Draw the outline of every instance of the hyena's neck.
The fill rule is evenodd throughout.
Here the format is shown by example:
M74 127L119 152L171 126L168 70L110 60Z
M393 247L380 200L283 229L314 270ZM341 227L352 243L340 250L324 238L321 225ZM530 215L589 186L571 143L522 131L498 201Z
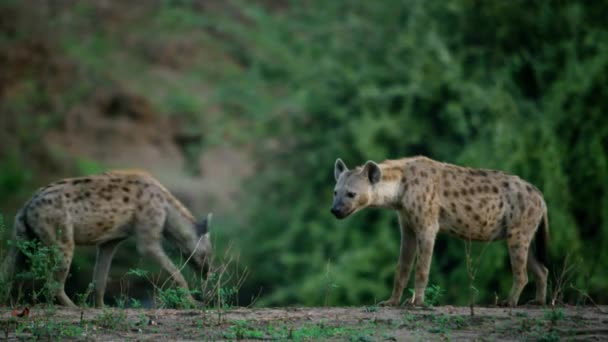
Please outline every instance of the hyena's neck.
M399 180L395 180L387 181L383 180L378 183L374 185L372 192L372 197L370 203L370 207L385 208L394 209L399 207L400 199L401 188L401 184Z
M190 217L184 216L181 209L175 208L170 205L168 212L167 220L165 228L165 233L169 239L174 242L181 251L185 254L190 254L196 247L197 241L198 239L195 230L195 221Z

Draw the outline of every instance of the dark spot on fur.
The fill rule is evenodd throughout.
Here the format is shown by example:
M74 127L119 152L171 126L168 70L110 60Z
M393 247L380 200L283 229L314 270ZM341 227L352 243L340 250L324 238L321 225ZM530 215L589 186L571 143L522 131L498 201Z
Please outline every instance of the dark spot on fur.
M446 189L445 191L444 189L443 194L445 197L449 197L449 193Z
M467 211L471 211L472 209L472 207L471 206L467 204L467 205L464 206L465 210Z
M473 217L474 220L476 221L480 221L481 218L480 217L478 214L475 214Z
M123 196L123 201L124 203L128 203L129 201L129 197L125 196L124 198Z
M450 183L447 179L444 183L445 187L450 187L451 184Z
M434 169L429 170L432 172L430 173L436 174L436 170Z
M456 191L453 191L453 196L457 198L459 197L459 195L458 191L454 190Z
M497 187L496 186L492 186L492 192L496 194L499 192Z
M509 188L509 183L505 181L505 182L502 183L502 186L505 188Z
M120 179L118 178L112 178L110 181L110 182L115 183L121 182L120 181Z
M462 190L461 188L461 193L463 196L467 195L467 190L463 188Z
M413 182L415 185L419 185L419 181L416 177Z
M475 195L475 187L474 189L473 187L469 189L469 194L471 195Z
M130 191L131 190L127 187L122 187L122 190L125 192L129 193Z
M401 178L401 183L406 183L406 178L407 177L403 176Z
M422 178L426 178L428 175L425 171L422 171L421 170L420 175Z

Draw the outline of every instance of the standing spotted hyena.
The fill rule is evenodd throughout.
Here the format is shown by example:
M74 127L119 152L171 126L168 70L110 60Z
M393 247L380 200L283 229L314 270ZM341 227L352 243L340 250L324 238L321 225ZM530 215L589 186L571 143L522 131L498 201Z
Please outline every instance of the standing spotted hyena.
M444 231L466 240L480 241L507 240L513 276L513 283L506 305L516 306L522 290L528 281L527 269L534 274L536 282L536 303L545 304L548 269L545 257L548 237L547 208L540 191L519 177L492 170L466 168L435 161L425 157L414 157L397 160L389 160L379 164L370 161L350 171L341 159L336 160L334 170L336 182L333 205L331 211L337 218L342 219L361 209L368 207L390 208L397 211L401 230L401 248L391 297L380 304L394 306L399 304L404 287L408 281L416 253L418 254L415 277L415 288L412 303L419 305L424 304L424 293L428 280L433 248L437 233ZM530 250L531 241L536 234L537 253L541 263Z
M60 283L56 295L60 305L75 306L65 293L64 286L73 256L75 245L97 245L97 255L93 280L96 307L102 307L108 272L117 244L134 235L139 252L157 261L163 269L169 273L179 286L187 290L188 286L180 271L165 253L161 244L164 237L178 246L182 253L186 254L197 271L208 272L212 250L208 228L210 216L197 223L190 212L164 187L150 175L137 171L113 171L87 177L67 179L56 182L38 190L16 215L13 236L13 242L36 239L48 246L57 246L61 253L60 266L54 277ZM16 247L12 247L5 262L4 275L12 275L22 256ZM194 299L190 295L189 300L194 303Z

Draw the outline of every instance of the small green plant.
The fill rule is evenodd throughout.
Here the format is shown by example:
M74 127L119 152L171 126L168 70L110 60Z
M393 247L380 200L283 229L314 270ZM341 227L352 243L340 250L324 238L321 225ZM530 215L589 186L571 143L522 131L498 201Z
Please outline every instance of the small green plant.
M565 314L563 310L564 309L559 308L557 309L545 310L544 315L545 319L550 321L554 324L565 319Z
M39 241L35 240L20 240L18 241L9 241L9 243L15 243L20 252L26 256L29 270L18 273L15 278L24 281L31 281L33 290L32 293L32 298L36 303L41 296L47 303L52 303L56 293L61 284L55 280L54 274L60 269L63 262L63 256L57 246L46 246ZM39 288L35 287L37 282L44 284Z
M195 307L189 300L188 294L192 295L200 293L198 291L192 290L188 291L182 288L175 288L161 289L157 289L156 297L159 302L161 308L191 309Z
M374 306L368 306L364 307L363 311L369 313L377 312L379 308L378 307L377 305L372 305Z
M124 310L104 309L100 315L95 319L95 323L103 328L119 330L125 331L129 329L132 325L128 319L126 314Z
M121 294L115 297L115 302L117 307L123 309L127 307L130 298L126 295L125 294Z
M16 327L15 332L19 334L28 333L32 334L33 340L60 340L64 338L82 338L86 329L88 329L88 325L75 325L70 322L58 321L47 318L42 319L36 319L23 322Z
M329 304L331 292L334 289L338 287L338 285L334 282L331 271L330 266L331 268L331 262L332 261L328 260L326 268L325 279L325 301L324 299L325 306L328 306Z
M445 290L440 287L439 285L435 284L433 284L426 289L425 296L425 301L428 305L433 306L437 305L444 294Z
M76 302L78 306L83 307L90 307L88 300L91 294L94 289L94 287L93 283L89 283L85 292L83 293L77 293L76 296Z
M411 313L408 313L404 315L403 320L403 326L407 327L409 329L413 328L416 322L416 315L415 315Z
M436 333L448 333L452 330L456 330L465 327L467 323L464 317L460 316L454 316L442 314L432 316L432 320L435 325L429 329L429 332Z
M234 325L230 327L228 332L224 336L225 338L242 340L240 339L262 339L266 336L263 331L252 326L246 321L242 320L237 320Z
M141 301L135 298L130 298L130 307L134 309L137 309L142 308L142 304Z
M446 291L440 287L442 286L435 284L428 286L425 291L425 299L424 304L430 306L434 306L438 304L440 299L441 299L445 292ZM413 296L415 292L414 289L410 288L408 290L411 296Z
M537 335L537 341L542 342L555 342L561 340L560 336L558 332L552 329L550 330L545 332Z

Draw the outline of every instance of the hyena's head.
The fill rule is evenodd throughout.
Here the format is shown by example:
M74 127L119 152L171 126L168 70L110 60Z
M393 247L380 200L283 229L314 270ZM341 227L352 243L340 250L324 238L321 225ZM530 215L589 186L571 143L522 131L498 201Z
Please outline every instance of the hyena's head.
M212 248L209 229L211 223L212 215L210 212L206 218L196 223L195 227L198 239L196 247L192 254L192 262L191 264L194 268L196 272L202 272L205 276L210 272L212 264Z
M335 161L334 174L336 181L336 185L334 191L334 198L331 210L331 213L339 219L343 219L357 211L371 205L373 186L381 180L382 173L379 166L374 161L368 161L364 166L349 170L342 160L339 158Z

